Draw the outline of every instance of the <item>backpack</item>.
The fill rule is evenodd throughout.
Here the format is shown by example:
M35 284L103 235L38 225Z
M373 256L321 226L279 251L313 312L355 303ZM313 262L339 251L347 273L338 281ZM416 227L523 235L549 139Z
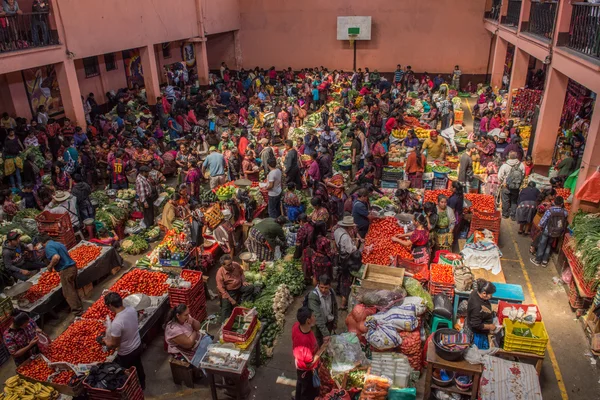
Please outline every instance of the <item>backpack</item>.
M516 165L512 167L506 179L506 185L508 189L514 190L520 188L524 178L523 173L520 168L520 164L517 163Z
M555 238L562 236L564 232L566 225L566 218L562 209L560 210L551 210L546 226L548 233L550 237Z
M314 289L308 292L305 296L303 300L302 307L308 308L309 300L309 295L313 292L315 292L318 296L318 293L316 292L318 289L316 286Z

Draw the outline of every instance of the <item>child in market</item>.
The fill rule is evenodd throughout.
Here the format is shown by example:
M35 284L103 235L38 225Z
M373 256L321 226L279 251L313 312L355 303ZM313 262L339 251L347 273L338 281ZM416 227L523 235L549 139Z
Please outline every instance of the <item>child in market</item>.
M111 246L118 247L118 242L119 238L115 232L107 230L106 228L100 228L97 233L97 238L91 240L92 242L107 246Z

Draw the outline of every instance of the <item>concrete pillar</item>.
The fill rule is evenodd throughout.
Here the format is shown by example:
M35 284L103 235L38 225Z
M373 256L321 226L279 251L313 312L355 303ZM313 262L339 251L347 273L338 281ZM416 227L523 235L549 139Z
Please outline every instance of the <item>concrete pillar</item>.
M209 68L208 63L206 42L206 38L198 38L194 43L194 49L195 53L197 70L199 79L199 85L208 85L209 81ZM237 57L236 62L237 64Z
M582 160L576 188L579 189L583 184L596 170L600 164L600 102L596 101L593 112L584 152ZM580 209L590 212L598 212L598 203L592 203L582 202L574 197L573 200L571 210L571 215L573 215Z
M14 109L14 114L23 118L32 119L32 114L31 107L27 95L23 81L23 76L21 71L14 71L6 74L6 80Z
M239 35L240 37L240 32L241 31L237 30L233 32L234 37L234 41L235 63L235 69L239 71L242 67L243 66L242 51L241 41Z
M502 84L502 80L508 45L508 42L500 37L496 33L495 38L495 43L492 57L491 88L501 88Z
M550 66L540 109L540 112L533 145L533 161L538 166L550 166L555 149L556 139L566 95L568 83L568 77Z
M148 103L148 104L152 105L156 104L156 98L161 94L159 84L158 71L154 46L151 44L140 48L140 55L144 77L144 81Z
M529 62L529 54L519 48L515 48L515 52L514 56L510 83L509 88L508 99L509 111L507 115L510 115L510 107L512 103L513 90L524 87L526 82Z
M74 60L72 59L68 59L60 63L56 64L55 68L57 75L57 79L63 104L65 115L77 125L83 127L87 126L81 97L81 93L78 82Z

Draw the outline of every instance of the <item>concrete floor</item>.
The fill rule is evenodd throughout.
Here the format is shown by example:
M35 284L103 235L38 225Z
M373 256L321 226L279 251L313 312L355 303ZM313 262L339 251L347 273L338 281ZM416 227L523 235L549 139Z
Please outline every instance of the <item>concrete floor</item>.
M589 344L578 321L569 306L566 288L553 282L553 278L561 276L552 261L548 268L536 267L530 263L528 250L530 239L517 235L517 225L509 220L502 220L500 247L503 253L502 265L507 282L522 284L527 303L538 302L551 340L540 378L544 400L584 399L589 400L600 400L600 372L595 359L589 356ZM286 400L290 398L294 383L276 383L280 377L295 380L295 372L291 349L291 327L295 321L295 312L301 305L302 297L298 297L287 312L284 332L277 340L272 359L258 369L255 378L251 381L252 399L269 399ZM143 361L147 378L147 389L145 394L147 399L196 399L207 400L211 398L206 382L201 382L193 390L173 383L166 353L163 348L163 337L160 333L148 344L143 356ZM126 256L126 265L121 272L102 281L84 302L86 308L100 297L103 290L109 287L135 262L135 258ZM58 319L47 321L44 330L54 337L61 333L72 321L72 317L63 309L58 311ZM15 370L13 361L9 361L0 368L0 382L13 375ZM465 105L465 124L470 131L472 124L470 109ZM207 302L208 314L217 312L219 307L216 300ZM217 267L210 271L209 288L216 292L214 278ZM339 318L342 322L346 315L342 314ZM219 398L228 398L220 393ZM209 329L214 332L216 327Z

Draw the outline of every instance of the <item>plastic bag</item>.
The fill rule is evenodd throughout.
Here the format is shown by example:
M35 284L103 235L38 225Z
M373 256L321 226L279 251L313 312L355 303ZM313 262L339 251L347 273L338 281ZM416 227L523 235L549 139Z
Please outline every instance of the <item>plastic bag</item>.
M401 339L396 328L389 324L379 322L371 317L369 317L365 323L368 329L366 337L368 343L376 349L379 350L384 350L396 348L401 344Z
M359 288L357 294L357 301L367 306L371 306L386 307L393 304L398 302L406 297L406 290L403 288L396 288L393 290L375 290L371 289Z
M274 253L274 260L280 260L282 256L282 255L281 251L280 246L276 246Z
M401 307L405 306L414 305L415 316L419 316L423 314L427 309L428 308L426 302L426 300L418 296L410 296L405 298L403 303Z
M439 293L433 297L434 308L433 313L444 318L448 319L452 319L453 306L450 298L444 294Z
M387 400L416 400L416 396L417 392L416 388L392 388L388 391Z
M433 310L433 302L430 295L423 287L420 282L415 279L408 277L404 277L404 286L409 296L417 296L424 300L426 305L429 310Z
M355 333L342 333L344 334L331 336L329 344L327 348L327 354L332 358L331 373L334 376L351 370L358 365L365 365L369 363L361 347L360 341Z

